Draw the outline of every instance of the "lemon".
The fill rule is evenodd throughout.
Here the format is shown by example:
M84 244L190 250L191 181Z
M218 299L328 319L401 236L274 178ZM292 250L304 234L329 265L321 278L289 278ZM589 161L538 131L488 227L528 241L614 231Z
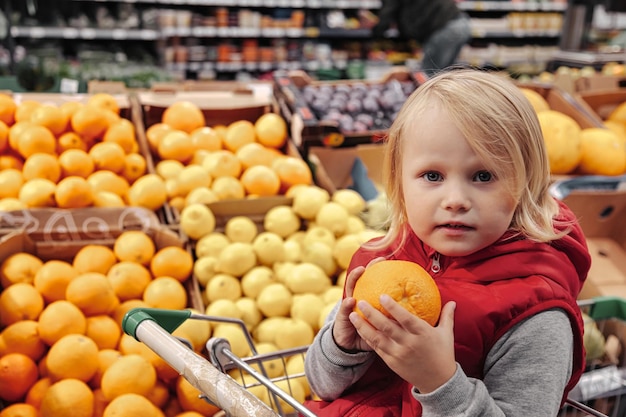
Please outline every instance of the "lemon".
M196 257L200 258L205 256L218 257L221 251L231 243L229 239L222 233L216 232L212 232L198 239L195 245L195 251Z
M243 313L234 300L226 298L222 298L210 302L207 306L205 310L205 314L211 316L230 318L238 319L242 319Z
M272 283L276 282L273 270L266 266L255 266L243 275L241 279L241 283L243 294L247 297L255 299L264 287Z
M264 287L260 292L256 300L259 309L266 317L283 316L287 316L290 311L293 297L291 292L286 285L279 283L273 283Z
M337 264L333 256L333 248L321 242L313 242L305 246L302 252L301 262L314 264L320 267L327 276L333 276L337 269Z
M225 226L224 235L232 242L236 242L251 243L258 234L258 230L257 226L251 218L247 216L235 216L228 220Z
M276 262L283 261L285 253L284 242L282 237L275 233L269 232L263 232L256 236L252 244L253 249L259 264L269 266L273 265Z
M319 187L311 185L301 188L294 196L292 206L295 213L303 219L311 220L315 218L320 208L330 200L329 192Z
M265 231L277 234L283 238L285 238L291 235L300 229L301 225L301 219L295 212L292 207L284 205L279 205L268 210L264 217L263 226Z
M290 311L290 317L292 318L301 320L309 324L314 331L319 330L319 318L321 311L325 306L326 304L320 295L310 293L305 293L301 294L294 294L293 301Z
M582 156L579 167L582 173L594 175L606 175L613 176L623 174L626 170L626 146L624 141L614 132L608 129L598 128L588 128L582 130L580 135L581 141Z
M253 244L240 242L232 242L222 250L218 256L218 261L217 270L224 273L232 275L236 277L240 277L257 265L257 258L252 245Z
M573 171L578 165L582 157L581 141L580 134L581 128L574 119L564 114L554 110L549 110L538 113L538 117L543 134L550 165L551 174L567 174Z
M347 210L349 214L353 215L357 215L363 211L366 207L366 203L363 197L357 191L350 189L339 189L332 194L331 201L332 201L341 205Z
M314 330L308 323L300 319L290 318L283 323L283 324L277 331L275 343L279 349L288 349L311 344L314 337Z
M241 318L244 322L249 330L253 329L257 325L258 325L263 318L262 314L258 308L255 300L249 297L242 297L235 301L236 306L241 313Z
M290 273L286 278L286 285L289 290L295 294L299 294L309 292L317 294L321 294L322 293L332 286L331 280L321 267L313 263L303 262L294 266Z
M210 302L221 299L226 299L235 300L242 296L242 291L239 279L231 275L223 273L218 273L209 281L205 289L207 300Z
M212 256L202 256L204 257L197 258L195 262L194 261L193 273L197 280L200 285L205 288L210 280L217 274L216 268L217 264L217 258Z

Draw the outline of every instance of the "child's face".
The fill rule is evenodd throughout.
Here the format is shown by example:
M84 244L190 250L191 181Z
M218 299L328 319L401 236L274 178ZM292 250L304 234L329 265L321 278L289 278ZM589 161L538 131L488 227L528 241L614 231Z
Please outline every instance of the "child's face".
M420 239L439 253L450 256L465 256L486 247L500 238L510 225L517 203L508 190L504 182L489 171L470 147L467 141L450 120L447 113L436 108L431 108L420 119L413 122L402 144L402 187L409 224Z

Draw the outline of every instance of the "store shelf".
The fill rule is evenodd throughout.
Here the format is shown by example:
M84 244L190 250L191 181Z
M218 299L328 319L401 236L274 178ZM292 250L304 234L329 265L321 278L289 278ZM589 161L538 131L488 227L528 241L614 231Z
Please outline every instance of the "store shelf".
M382 5L382 0L71 0L75 2L112 3L140 3L164 5L214 6L253 7L275 7L298 8L323 8L346 9L356 9L360 8L371 9L379 9Z
M159 31L147 29L111 29L89 28L75 29L77 28L68 28L35 26L31 27L21 26L12 26L10 31L11 37L16 38L45 39L45 38L66 39L85 39L83 40L96 39L127 40L140 40L153 41L162 37Z
M466 11L535 11L558 12L564 12L567 8L567 2L548 2L528 1L522 2L518 1L514 2L508 1L462 1L458 3L459 8Z

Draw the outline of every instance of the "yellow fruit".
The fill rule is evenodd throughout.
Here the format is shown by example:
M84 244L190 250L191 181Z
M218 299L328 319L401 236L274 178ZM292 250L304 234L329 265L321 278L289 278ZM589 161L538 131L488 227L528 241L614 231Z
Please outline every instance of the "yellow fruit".
M607 118L607 120L608 120L619 123L623 125L626 125L626 101L625 101L616 106L609 114Z
M103 314L110 314L119 303L119 301L110 282L104 274L97 272L86 272L73 279L68 285L66 291L66 299L81 309L85 317Z
M202 163L202 166L209 174L214 179L225 176L237 178L241 175L242 170L242 166L241 162L233 152L225 149L226 150L221 150L215 151L205 156Z
M187 133L190 133L197 129L206 125L206 119L200 107L191 101L181 100L168 106L163 113L161 122L175 129L181 130Z
M228 299L234 301L242 296L242 291L239 279L231 275L223 273L218 273L209 281L205 289L207 299L209 303L221 299Z
M144 232L136 230L128 230L121 233L115 240L113 250L114 256L121 262L134 262L145 266L149 265L156 251L156 248L154 242L150 236Z
M160 209L165 203L167 200L167 193L164 180L156 174L146 174L135 181L131 186L128 193L128 203L132 206L138 206L147 208L153 211Z
M121 330L116 321L111 316L102 314L104 315L97 315L86 318L86 330L85 335L95 342L99 350L108 349L114 349L116 348L121 337Z
M205 314L211 316L229 318L238 319L242 319L243 313L238 307L235 301L231 299L225 298L221 298L213 301L208 304L205 310Z
M18 282L7 287L0 293L0 322L3 326L7 326L22 320L37 320L44 309L44 300L40 293L36 290L34 286L28 283L22 283Z
M224 235L232 242L252 243L252 242L259 232L256 224L250 217L241 215L239 216L235 216L227 220L224 229Z
M265 230L269 232L274 233L284 238L288 237L300 229L301 225L301 220L295 213L291 206L284 205L281 205L270 208L264 217L263 224Z
M147 268L140 263L128 261L122 261L112 266L107 274L107 278L110 283L113 290L120 301L124 301L132 299L141 298L146 287L152 279L150 272Z
M253 123L247 120L239 120L228 125L225 136L223 140L224 147L234 153L240 148L245 145L256 141L256 131Z
M77 379L63 379L51 385L46 391L42 399L40 411L42 417L60 417L64 416L83 417L92 417L94 406L94 396L92 391L86 383Z
M194 411L199 413L203 416L210 417L220 411L217 407L209 403L200 397L201 392L190 383L183 377L179 376L175 382L175 391L181 407L184 411Z
M137 354L128 354L118 359L106 369L102 376L101 383L102 393L109 402L123 394L133 393L145 396L155 387L157 377L155 369L149 361L143 357Z
M49 129L42 126L32 124L24 128L24 129L19 136L17 147L18 153L25 159L36 153L56 154L56 139Z
M76 176L87 178L94 172L95 168L94 162L90 155L85 150L79 149L67 149L60 154L58 159L62 174L63 177Z
M0 120L4 123L9 126L13 125L15 118L15 114L17 106L12 96L2 93L0 96Z
M70 334L84 334L86 330L86 318L80 309L69 301L64 300L60 300L48 304L39 316L38 325L38 332L43 342L50 346L60 339L64 336Z
M304 219L310 220L314 219L321 207L331 200L328 191L316 186L306 186L298 191L293 198L292 208L297 215Z
M319 329L319 317L323 309L327 303L325 303L320 295L310 293L294 294L293 302L290 311L290 317L294 319L305 321L316 333Z
M266 113L258 118L254 125L257 141L265 146L278 149L282 147L285 143L288 135L287 130L287 125L284 119L279 115L275 113Z
M119 104L114 96L108 93L95 93L90 95L87 101L86 105L91 105L112 111L117 114L121 113Z
M78 273L72 265L68 262L60 260L48 260L39 268L34 277L33 285L41 294L47 303L59 300L65 299L65 292L69 282L78 276Z
M287 316L290 311L293 299L292 293L283 283L271 283L262 288L257 297L257 304L260 310L266 317Z
M216 220L214 215L210 208L203 204L199 203L195 203L183 208L180 215L180 226L182 231L191 239L198 240L214 231L216 223Z
M297 354L288 358L286 365L286 374L289 375L290 379L297 381L301 383L307 397L311 394L311 390L305 375L304 363L305 355L301 354Z
M113 172L119 174L123 171L124 167L126 153L122 147L118 143L112 142L98 142L91 147L88 153L93 160L94 164L95 170L108 170Z
M213 337L218 338L224 338L230 342L232 352L239 357L246 357L250 355L251 349L246 337L242 329L238 324L232 323L218 323L213 330Z
M273 270L266 266L255 266L242 276L241 281L242 290L244 295L255 300L263 288L268 285L276 282Z
M184 167L177 177L177 195L185 197L193 190L200 187L209 187L212 179L206 169L198 165L190 165L185 167Z
M290 156L285 156L276 159L272 164L272 168L279 178L281 183L281 192L286 193L286 191L295 186L302 185L313 185L313 179L311 170L305 161L299 158Z
M162 137L167 133L175 129L170 126L163 123L157 123L150 126L146 129L146 136L151 152L157 152L158 145Z
M195 253L197 258L206 257L217 257L222 250L231 243L229 239L222 233L218 232L212 232L202 237L196 242L195 249Z
M31 358L32 360L37 361L43 357L46 351L47 346L43 342L39 336L38 331L38 323L34 320L20 320L4 328L0 334L0 337L3 341L6 347L0 350L0 357L9 353L21 353Z
M587 128L581 130L580 136L581 142L582 157L579 166L580 171L585 174L598 175L620 175L626 172L626 143L614 132L608 129L600 128Z
M185 165L179 161L173 160L160 160L156 165L155 170L158 175L165 180L170 179L176 178L180 173L184 169Z
M5 288L16 283L23 283L32 284L37 273L43 265L45 263L36 256L26 252L17 252L3 260L0 266L0 284Z
M204 320L187 319L181 325L172 332L173 336L182 337L191 342L194 350L200 352L203 350L207 341L211 335L211 322ZM201 314L201 312L192 309L192 312Z
M56 184L49 180L41 178L36 178L24 183L19 191L18 198L21 202L29 208L34 208L55 207L56 203L55 198Z
M389 313L380 305L380 298L381 294L387 294L402 306L413 314L421 318L433 326L438 322L441 309L441 299L437 285L428 272L419 265L413 262L400 260L384 260L368 266L355 285L353 297L358 301L363 300L389 317ZM362 314L357 307L356 311Z
M263 165L268 167L272 166L274 162L281 154L273 149L269 149L263 145L257 142L253 142L240 147L235 154L241 163L244 169L257 165Z
M236 178L228 176L221 177L215 178L211 185L211 189L217 196L219 200L240 199L245 198L245 190L243 186L240 181Z
M24 178L22 172L17 169L10 168L8 169L0 170L0 198L16 198L19 196L19 192L24 182Z
M70 118L70 124L73 131L87 141L92 141L102 136L108 127L109 123L105 112L103 109L96 106L82 106L75 111Z
M137 153L130 153L125 156L124 168L121 174L129 183L132 183L139 178L144 175L147 171L147 162L145 158L141 154Z
M86 382L90 380L98 369L98 347L94 341L85 335L77 334L69 334L56 341L50 348L46 360L46 364L49 374L53 381L70 378L74 378Z
M163 135L158 144L157 152L160 159L165 160L169 159L178 161L182 163L186 163L192 158L195 151L191 138L187 132L180 130L173 130Z
M87 177L87 181L91 188L93 193L97 193L105 191L114 193L121 198L124 198L127 194L130 188L128 181L123 177L109 170L99 170L94 172Z
M271 266L275 263L284 260L284 239L277 234L265 231L256 236L252 244L257 259L257 263L262 265Z
M544 137L547 152L550 165L551 174L567 174L572 172L578 165L582 157L581 141L580 134L581 129L575 120L564 114L554 110L549 110L538 113L538 117Z
M168 276L158 276L149 283L146 288L143 295L143 301L149 306L155 308L171 309L176 310L184 309L187 305L187 294L185 288L179 280Z
M110 269L117 261L114 251L107 246L98 244L89 244L84 246L78 251L73 260L73 266L79 274L90 272L97 272L106 275Z
M335 191L331 197L331 201L341 205L347 210L350 215L359 215L366 207L366 202L364 198L357 191L350 189L341 189L336 191Z
M201 150L214 151L222 149L222 141L221 137L216 130L210 127L206 126L202 126L194 130L190 134L190 136L193 147L196 151Z
M239 278L247 272L257 264L257 258L251 243L232 242L220 252L218 258L217 271L232 275Z
M154 277L168 276L176 279L181 282L185 282L190 276L193 269L193 257L186 249L175 246L168 246L158 250L151 259L149 268Z
M206 205L219 201L217 195L208 187L199 187L190 191L184 199L181 210L186 207L198 203Z
M256 165L246 169L241 175L240 180L247 194L257 196L265 197L277 195L280 191L281 183L280 179L277 174L272 168L262 165Z
M121 118L116 122L115 122L108 127L103 136L103 142L111 142L116 143L121 146L125 153L127 154L131 153L137 144L136 139L134 124L128 119Z
M293 267L285 282L290 291L295 294L300 294L309 292L316 294L321 294L331 287L332 283L329 277L319 265L309 262L301 262Z
M61 177L61 167L59 161L56 156L44 153L34 153L25 160L22 170L23 178L27 181L36 178L44 178L56 183Z
M88 207L92 205L94 197L92 188L85 178L78 176L71 176L62 179L56 186L55 195L55 199L57 207L62 208L72 208L72 209Z
M47 104L43 104L34 109L29 120L34 124L45 127L51 131L53 135L58 136L63 133L68 128L69 118L61 109L61 108L54 105Z
M527 88L522 87L520 89L526 98L528 99L536 113L543 111L550 110L550 107L547 101L541 94L534 90Z
M103 417L132 417L136 416L155 417L159 417L163 415L157 407L147 398L145 396L134 393L126 393L116 397L107 404L103 412Z

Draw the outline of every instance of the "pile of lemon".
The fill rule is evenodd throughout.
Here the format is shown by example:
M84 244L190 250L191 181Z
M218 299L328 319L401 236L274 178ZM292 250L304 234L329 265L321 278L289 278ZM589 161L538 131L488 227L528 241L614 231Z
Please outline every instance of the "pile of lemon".
M537 92L528 88L520 88L529 100L537 113L543 134L549 159L551 174L556 175L581 174L585 175L605 175L614 176L626 173L626 120L623 116L626 112L626 105L613 111L604 122L605 127L583 128L571 117L561 112L551 109L545 98Z

